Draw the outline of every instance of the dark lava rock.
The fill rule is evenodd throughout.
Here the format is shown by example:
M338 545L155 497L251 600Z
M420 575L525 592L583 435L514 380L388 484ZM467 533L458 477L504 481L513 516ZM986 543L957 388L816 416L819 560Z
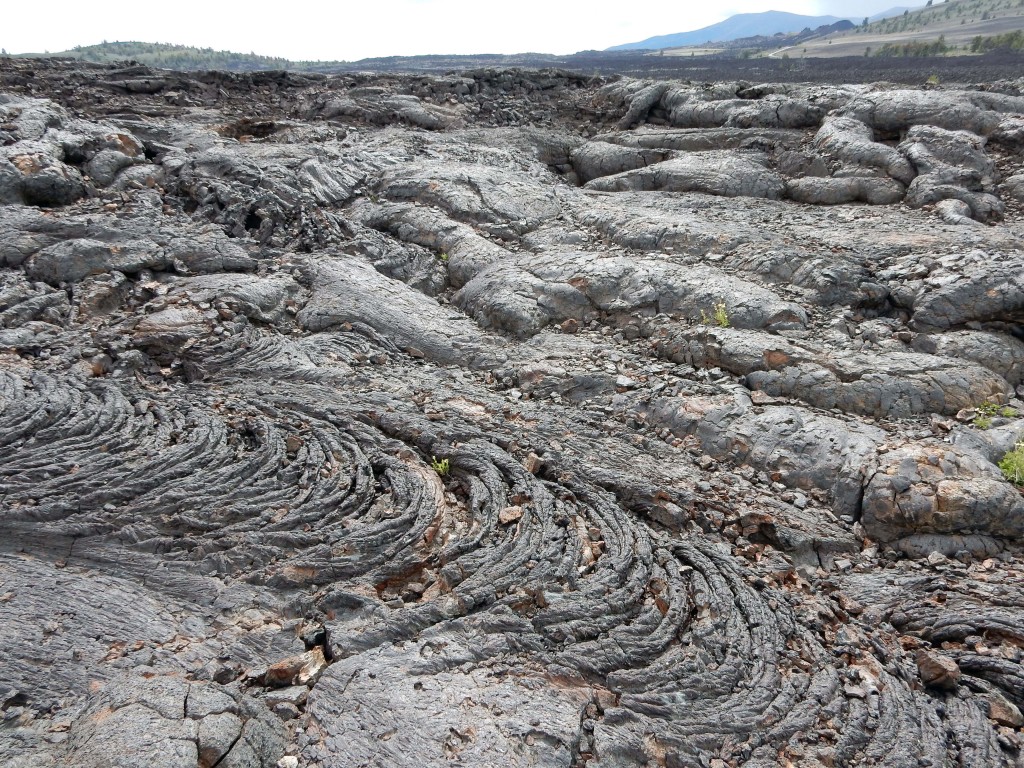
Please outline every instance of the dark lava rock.
M139 66L0 58L0 764L7 766L623 766L1020 766L1024 671L1024 497L996 465L1024 436L1024 226L1019 203L1022 101L1013 82L897 89L890 85L660 81L493 68L438 75L159 72Z

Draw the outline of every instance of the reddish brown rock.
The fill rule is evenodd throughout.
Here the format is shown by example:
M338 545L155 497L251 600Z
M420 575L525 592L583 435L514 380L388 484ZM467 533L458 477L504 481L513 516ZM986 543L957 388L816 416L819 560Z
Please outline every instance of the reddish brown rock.
M916 662L923 682L928 686L944 690L956 690L961 673L959 667L956 662L948 657L922 648L916 655Z

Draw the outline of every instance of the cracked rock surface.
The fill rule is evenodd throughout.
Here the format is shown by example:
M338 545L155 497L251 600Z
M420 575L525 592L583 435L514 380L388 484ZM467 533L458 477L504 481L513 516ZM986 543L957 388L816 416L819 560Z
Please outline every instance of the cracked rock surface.
M1024 766L1024 496L995 466L1024 436L1023 82L926 88L594 79L566 72L482 70L443 76L175 73L136 67L0 58L0 767L583 766L646 767Z

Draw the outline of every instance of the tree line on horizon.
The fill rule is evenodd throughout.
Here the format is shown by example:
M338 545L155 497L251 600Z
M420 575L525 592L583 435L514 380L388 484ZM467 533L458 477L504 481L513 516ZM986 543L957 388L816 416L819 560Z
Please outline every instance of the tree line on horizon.
M112 63L118 61L133 60L145 65L168 69L187 70L259 71L264 70L305 70L322 65L326 62L297 62L281 57L264 56L251 52L247 54L213 49L161 43L150 43L131 41L104 42L89 46L76 46L68 51L48 55L65 56L93 63Z

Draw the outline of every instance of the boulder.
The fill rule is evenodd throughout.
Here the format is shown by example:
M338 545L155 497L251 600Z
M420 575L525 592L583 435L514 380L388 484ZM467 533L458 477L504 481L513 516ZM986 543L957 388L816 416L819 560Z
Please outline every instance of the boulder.
M904 447L884 455L879 459L879 468L865 488L862 523L872 537L886 542L924 532L948 535L981 534L1000 537L1018 537L1024 534L1024 497L1004 479L998 468L976 453L942 444L922 443Z
M785 182L768 168L766 158L756 153L733 154L721 152L698 152L684 155L650 166L595 179L586 184L584 188L596 191L641 191L696 192L729 197L756 197L776 199L782 196Z

